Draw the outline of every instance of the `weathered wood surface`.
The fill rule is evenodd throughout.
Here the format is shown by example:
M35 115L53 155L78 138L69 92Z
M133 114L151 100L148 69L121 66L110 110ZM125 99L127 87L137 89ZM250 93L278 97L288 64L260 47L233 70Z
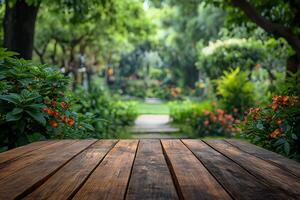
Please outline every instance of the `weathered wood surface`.
M266 150L247 143L235 140L210 140L204 141L200 140L156 139L147 140L62 140L38 142L14 149L0 154L0 200L19 199L53 199L57 200L70 199L136 199L140 200L149 199L231 199L257 200L262 199L300 199L300 181L299 174L300 164Z

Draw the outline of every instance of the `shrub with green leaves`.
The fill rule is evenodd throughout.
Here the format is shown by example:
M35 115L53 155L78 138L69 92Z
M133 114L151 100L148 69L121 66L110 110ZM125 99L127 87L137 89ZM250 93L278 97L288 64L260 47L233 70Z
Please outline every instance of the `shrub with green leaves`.
M175 102L170 104L170 113L174 123L176 124L183 125L182 128L190 127L193 133L192 137L215 136L225 136L229 137L238 132L239 132L239 129L235 127L235 124L239 123L239 119L237 119L231 114L225 112L224 110L217 108L217 104L215 102L211 103L209 101L205 101L201 103L193 103L186 101L182 103Z
M76 96L81 97L73 99L76 101L75 110L81 113L88 113L93 114L94 118L92 123L95 128L95 133L98 138L119 138L121 134L125 132L125 127L133 124L138 114L137 113L136 106L134 102L126 102L120 101L118 97L109 96L104 89L94 84L93 85L90 92L89 92L82 88L78 88L75 92Z
M90 119L72 111L71 106L71 102L69 102L69 98L65 95L69 81L59 70L47 65L40 65L21 59L14 58L14 53L0 49L0 127L1 131L0 138L0 147L6 146L10 148L27 143L32 135L38 133L47 138L63 138L69 133L81 135L93 131L93 127L87 123Z
M233 38L226 40L219 40L215 42L211 43L206 47L200 49L197 63L198 69L212 79L216 79L220 77L225 70L229 70L230 67L234 68L239 67L243 70L250 70L258 64L263 62L266 55L266 51L262 42L254 40L240 39Z
M263 147L300 161L300 102L299 98L300 94L300 71L294 74L290 74L285 78L275 84L274 97L268 101L268 104L255 108L251 108L243 123L239 126L242 128L242 134L252 142Z
M217 88L217 93L219 96L221 105L226 111L231 113L235 110L238 111L233 113L243 114L249 108L255 104L255 100L254 85L251 81L248 80L249 72L245 71L241 73L240 68L236 68L235 70L225 71L223 76L216 80Z
M300 161L300 101L298 96L274 96L270 105L262 107L252 108L249 112L244 121L240 126L242 129L242 134L252 142L263 147Z

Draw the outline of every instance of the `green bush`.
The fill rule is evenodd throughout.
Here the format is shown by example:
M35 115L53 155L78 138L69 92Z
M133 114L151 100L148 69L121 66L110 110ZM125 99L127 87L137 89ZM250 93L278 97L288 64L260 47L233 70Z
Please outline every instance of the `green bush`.
M89 92L82 88L78 88L75 92L76 96L81 97L75 99L76 103L75 110L82 113L91 113L94 117L93 123L92 123L95 128L95 133L98 138L119 138L121 134L125 132L125 127L133 124L137 116L137 111L135 102L124 102L120 101L117 97L109 97L105 90L98 86L94 84Z
M217 88L217 93L219 96L221 105L227 112L231 113L235 110L237 111L233 113L243 114L249 108L254 105L255 101L254 84L248 80L249 74L248 72L240 72L240 68L237 68L228 72L224 72L224 75L218 80L216 80Z
M230 67L236 68L237 67L241 67L242 70L250 70L255 67L258 63L262 63L264 60L266 55L266 51L262 42L254 40L238 39L233 38L231 39L221 41L219 40L213 43L210 43L207 47L200 49L198 57L197 65L200 72L204 72L206 75L212 79L216 79L220 77L224 71L229 70Z
M46 138L60 138L67 134L76 134L83 135L93 132L93 127L89 124L90 118L72 111L70 99L65 95L69 81L59 70L47 65L38 65L28 61L13 58L14 53L5 51L4 49L0 49L0 126L1 132L0 137L0 145L10 148L27 143L32 135L40 134Z
M266 148L300 161L300 102L298 96L274 96L270 105L260 108L252 108L248 114L244 121L240 126L242 129L242 133L245 137L249 139L254 143L262 146Z
M211 110L212 108L211 104L209 101L205 101L200 103L196 103L186 100L186 101L179 102L181 101L170 102L169 104L170 112L170 116L172 119L174 123L182 124L189 123L192 121L194 122L194 119L196 115L203 113L204 110Z
M300 103L299 99L300 93L300 72L293 74L289 74L285 80L283 78L276 82L275 86L274 95L271 101L269 100L267 105L264 105L257 108L251 108L244 121L240 126L242 129L242 133L245 137L250 139L254 143L276 152L300 161L300 111Z
M215 103L210 104L210 102L197 103L197 104L189 102L184 102L182 103L174 103L170 104L170 111L173 122L177 124L191 127L193 133L194 133L193 137L216 136L225 136L229 137L238 132L239 132L239 128L235 128L235 124L239 123L239 120L235 118L232 114L227 113L223 110L217 108Z

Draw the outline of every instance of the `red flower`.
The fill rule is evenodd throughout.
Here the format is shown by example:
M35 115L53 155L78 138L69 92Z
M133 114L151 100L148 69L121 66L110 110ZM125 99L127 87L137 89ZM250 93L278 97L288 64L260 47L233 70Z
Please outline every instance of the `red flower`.
M57 106L57 102L56 101L52 101L51 104L52 107L56 107Z
M60 117L60 113L56 111L54 111L53 114L53 116L57 118Z

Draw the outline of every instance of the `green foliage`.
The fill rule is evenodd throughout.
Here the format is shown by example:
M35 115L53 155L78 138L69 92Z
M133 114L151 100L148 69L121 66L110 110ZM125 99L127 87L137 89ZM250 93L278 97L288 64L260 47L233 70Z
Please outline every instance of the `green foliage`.
M172 119L175 124L179 124L183 129L187 125L191 127L193 133L192 137L218 136L223 136L230 137L235 133L239 131L239 130L233 126L240 121L234 118L233 116L220 109L217 109L215 103L211 104L210 102L206 101L199 103L192 103L187 101L180 103L176 102L170 104L170 114Z
M67 133L84 134L94 130L87 122L89 118L84 118L79 114L72 111L69 107L70 103L68 97L64 95L69 81L60 71L49 66L43 65L38 65L28 61L13 58L14 53L5 51L4 49L0 49L0 118L1 138L1 146L7 146L10 148L19 145L27 143L30 135L37 133L42 134L45 138L56 137L61 138L61 135Z
M246 138L250 139L254 143L263 146L263 147L282 154L297 160L300 160L300 116L300 102L298 96L274 96L270 105L264 107L258 108L252 108L248 114L244 121L240 126L242 129L242 133Z
M79 112L84 113L91 113L94 117L93 123L92 123L95 128L95 133L98 138L120 138L121 132L125 132L125 127L133 124L137 116L136 104L133 102L125 102L121 101L116 97L109 97L107 93L99 86L93 85L92 90L89 92L82 88L78 88L75 92L75 95L79 97L75 99L76 103L74 109Z
M170 102L169 104L170 112L170 116L172 119L174 123L180 123L178 124L189 123L193 124L195 123L190 121L194 121L193 116L193 114L197 114L201 113L205 110L211 110L212 108L211 104L209 101L205 101L200 103L194 103L190 101L184 101L180 102Z
M249 74L249 72L240 72L240 68L236 68L235 70L232 70L228 72L224 72L224 75L218 80L216 80L217 88L217 93L220 97L220 101L223 108L228 112L233 112L233 110L237 109L240 114L242 114L250 107L254 105L255 101L254 84L248 80Z
M222 75L223 71L229 70L229 68L233 68L240 67L242 71L247 70L252 70L255 66L263 61L266 53L264 48L261 42L252 40L240 39L229 39L223 41L219 40L213 43L211 43L206 47L200 49L197 63L198 69L202 72L207 76L213 79L219 78Z
M297 71L299 72L293 74L288 72L287 76L289 76L285 79L283 79L277 83L275 87L276 87L276 91L275 92L276 94L294 96L300 96L300 71Z

